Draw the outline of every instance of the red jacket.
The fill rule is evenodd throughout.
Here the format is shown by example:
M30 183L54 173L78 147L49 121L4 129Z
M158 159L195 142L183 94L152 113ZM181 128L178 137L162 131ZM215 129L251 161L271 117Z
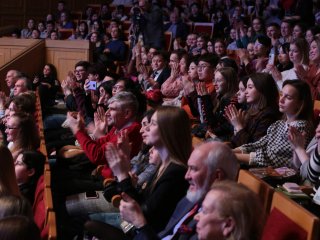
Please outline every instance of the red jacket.
M79 130L75 135L79 143L87 156L91 162L97 165L105 165L102 171L102 176L106 178L113 177L112 172L107 163L105 157L105 145L110 142L111 143L117 143L117 139L119 132L116 133L116 129L114 126L107 135L97 140L92 140L84 130ZM121 130L127 130L130 142L132 144L131 151L131 157L137 155L140 149L142 141L142 138L139 131L141 127L138 122L133 122L131 125Z

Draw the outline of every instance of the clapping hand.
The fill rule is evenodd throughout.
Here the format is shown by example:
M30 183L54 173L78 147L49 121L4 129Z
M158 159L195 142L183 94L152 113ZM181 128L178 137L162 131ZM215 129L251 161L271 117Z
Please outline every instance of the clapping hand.
M104 107L98 107L96 112L94 114L94 124L95 128L94 129L93 134L97 139L103 136L105 136L106 133L107 135L108 129L108 124L107 117L103 108Z
M139 228L143 227L146 223L146 221L141 208L137 202L127 194L122 192L121 197L122 195L122 200L121 200L119 209L120 211L120 215L122 219L132 224L137 228Z
M304 149L305 141L306 143L305 136L305 132L300 132L299 130L292 126L289 126L288 137L288 139L293 150L300 148L300 149Z
M74 135L80 130L84 129L85 127L85 125L84 120L80 113L81 112L78 112L76 118L72 112L68 112L67 115L67 119L69 124L68 125L73 133Z
M200 96L204 96L209 94L209 93L206 87L205 82L200 82L196 83L196 90L198 95Z
M225 108L225 118L232 124L234 128L237 132L244 128L245 122L245 111L241 109L237 110L237 108L232 104Z

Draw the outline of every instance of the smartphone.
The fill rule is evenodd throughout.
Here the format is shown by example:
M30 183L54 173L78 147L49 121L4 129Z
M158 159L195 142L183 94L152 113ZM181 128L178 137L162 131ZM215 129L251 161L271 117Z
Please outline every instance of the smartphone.
M95 199L99 198L99 194L95 191L88 191L86 192L85 193L85 199Z
M88 85L88 89L91 90L96 90L97 88L97 82L95 81L89 81Z
M275 64L275 54L274 53L270 53L269 56L268 64L273 65Z

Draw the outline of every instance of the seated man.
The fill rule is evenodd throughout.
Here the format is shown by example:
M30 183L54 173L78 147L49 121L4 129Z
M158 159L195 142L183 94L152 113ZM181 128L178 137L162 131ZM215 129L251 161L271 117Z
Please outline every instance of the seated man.
M186 239L196 239L195 228L196 222L193 218L201 207L202 200L213 182L227 179L232 180L236 179L239 168L236 157L228 146L222 143L216 142L211 142L201 145L193 151L188 161L188 170L185 176L190 185L187 194L178 204L172 216L164 230L157 234L148 224L138 203L131 198L127 194L123 193L120 205L120 213L123 220L127 221L135 226L137 235L133 239L178 239L183 234ZM112 229L107 225L100 224L92 221L86 223L87 230L94 231L95 236L104 240L107 232L113 239L124 239L124 235L120 230Z
M92 140L85 130L84 125L79 113L77 119L73 118L69 113L67 117L69 124L71 130L77 139L81 147L84 151L86 155L93 164L100 165L105 165L102 171L102 176L106 178L108 177L112 177L112 173L110 169L106 164L105 155L105 145L110 142L113 143L117 143L120 132L126 131L130 141L132 144L131 153L131 157L135 156L139 152L142 141L141 135L139 134L140 124L135 120L138 107L138 103L135 96L131 93L127 92L121 92L112 97L108 102L109 108L105 115L106 115L105 123L106 122L108 126L113 126L111 130L106 135L106 136L96 140Z

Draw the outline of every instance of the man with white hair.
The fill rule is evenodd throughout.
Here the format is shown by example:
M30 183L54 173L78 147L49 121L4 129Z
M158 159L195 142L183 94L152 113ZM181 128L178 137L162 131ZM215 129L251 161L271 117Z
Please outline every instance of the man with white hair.
M147 223L144 217L141 209L137 202L136 202L125 193L122 194L122 198L120 206L120 213L122 218L135 226L137 234L133 239L161 239L165 240L174 239L197 239L195 228L196 222L193 218L198 211L205 195L208 191L213 182L227 179L230 180L236 180L239 168L236 157L228 146L219 142L209 142L201 145L193 151L188 161L188 170L185 177L190 185L187 194L178 204L165 229L157 235Z

